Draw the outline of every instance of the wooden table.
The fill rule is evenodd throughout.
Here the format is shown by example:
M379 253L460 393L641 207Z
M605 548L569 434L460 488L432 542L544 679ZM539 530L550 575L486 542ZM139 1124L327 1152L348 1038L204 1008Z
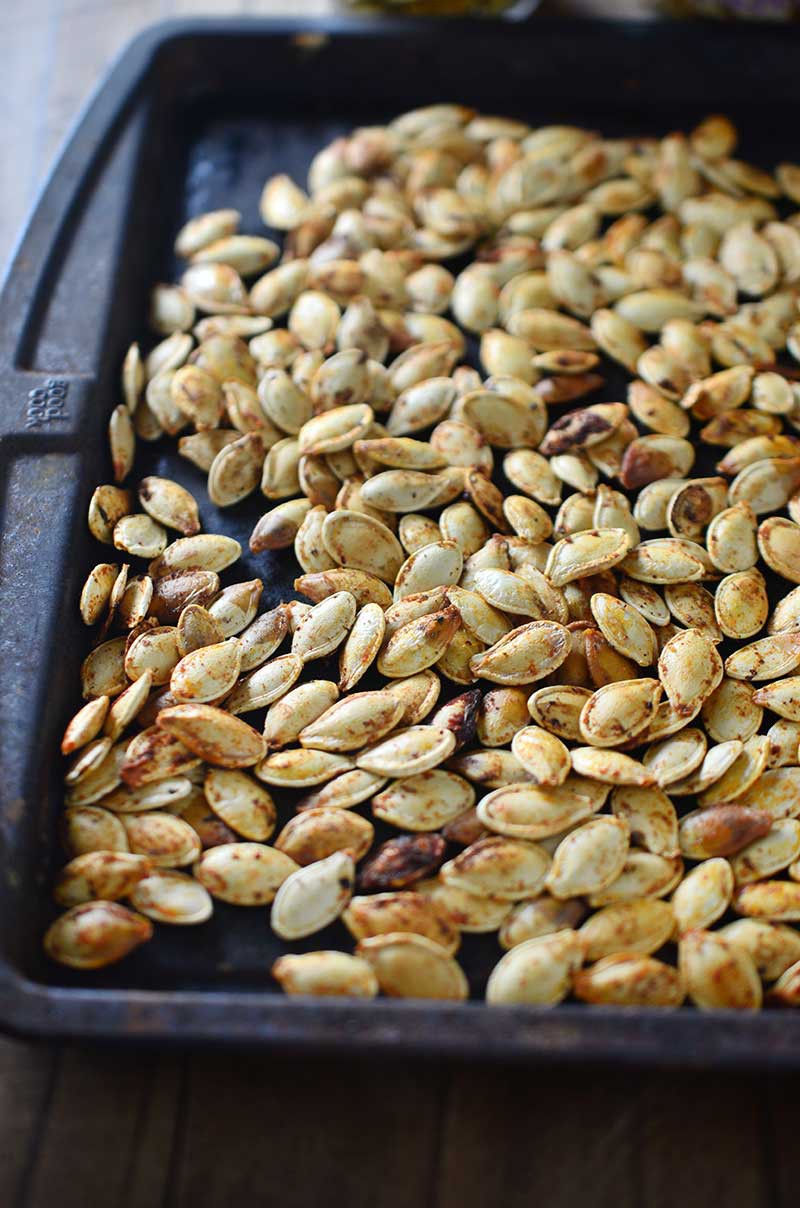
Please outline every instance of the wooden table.
M795 1081L776 1077L631 1072L623 1068L519 1068L284 1059L237 1053L88 1049L69 1043L49 1047L0 1038L0 1207L7 1208L224 1208L241 1205L307 1208L512 1208L543 1204L550 1208L676 1208L713 1203L729 1208L795 1205L800 1171L800 1104ZM146 23L179 14L287 11L323 14L333 7L329 0L277 4L258 0L30 0L24 5L6 4L0 13L7 104L0 117L0 262L5 260L33 195L89 89L123 43Z

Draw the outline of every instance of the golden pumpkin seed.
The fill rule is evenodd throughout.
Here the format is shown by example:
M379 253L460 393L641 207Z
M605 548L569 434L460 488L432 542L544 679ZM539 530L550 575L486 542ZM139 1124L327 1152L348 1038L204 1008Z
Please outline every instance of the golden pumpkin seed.
M281 885L300 868L290 857L274 848L252 842L225 843L205 850L193 867L194 876L214 898L239 906L258 906L272 902Z
M754 839L737 853L731 862L737 886L763 880L789 867L800 853L800 823L794 818L779 819L774 821L768 816L769 830Z
M638 734L648 726L658 703L661 693L661 686L658 680L642 678L614 682L598 689L583 706L579 719L580 736L595 747L606 747L619 745Z
M116 902L92 901L71 908L51 925L44 937L44 947L48 956L59 963L78 969L95 969L114 963L152 937L153 929L148 920Z
M377 978L367 962L358 957L333 950L281 956L273 963L271 973L285 993L291 996L307 996L371 998L376 996L379 988Z
M143 813L123 814L121 818L131 851L144 856L155 866L161 868L172 868L188 865L199 857L201 849L200 840L191 826L183 820L170 814L153 811Z
M702 718L708 734L716 741L721 743L734 739L745 741L753 736L759 730L763 714L762 708L754 701L754 691L748 683L724 677L719 686L705 701L702 708Z
M584 958L582 941L577 933L571 930L562 931L526 940L512 947L501 959L492 971L486 989L487 1002L494 1004L511 1004L522 1003L551 1006L563 1000L571 990L573 978Z
M679 968L685 981L688 996L702 1011L722 1008L745 1009L757 1009L761 1005L762 989L755 963L747 952L719 933L701 929L693 929L682 936L679 946Z
M392 997L462 1000L468 997L468 985L463 972L447 951L434 941L424 936L409 933L391 932L364 938L358 942L356 953L371 965L377 977L382 992Z

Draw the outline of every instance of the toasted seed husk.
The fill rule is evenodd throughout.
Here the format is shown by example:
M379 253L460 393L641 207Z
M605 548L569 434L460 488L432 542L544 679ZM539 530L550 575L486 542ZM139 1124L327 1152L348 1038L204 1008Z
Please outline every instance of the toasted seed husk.
M113 543L115 547L137 557L154 558L161 554L167 545L167 531L144 512L125 516L116 522L113 532Z
M684 978L688 994L694 1004L702 1010L725 1008L742 1009L756 1009L761 1005L762 989L756 966L748 953L717 932L700 929L691 930L681 937L679 948L679 968Z
M569 930L577 927L587 914L587 906L579 899L559 900L546 893L535 899L517 903L501 925L498 937L501 947L508 950L530 939L552 934L565 929Z
M687 716L714 691L722 680L723 670L722 661L713 643L700 629L687 629L676 634L663 646L658 663L659 677L672 707L680 714Z
M649 786L655 783L655 777L640 762L621 752L589 746L575 748L571 751L572 767L578 774L605 784Z
M326 680L313 680L286 692L270 705L265 719L263 732L269 748L277 748L296 741L301 731L327 710L339 697L337 686Z
M270 705L284 696L297 681L303 670L303 659L298 655L293 653L267 661L247 676L239 680L224 702L226 711L233 714L247 713Z
M265 757L266 743L260 734L238 718L207 704L191 703L172 706L159 712L157 725L182 742L197 756L216 766L232 768L251 766Z
M402 836L386 841L374 852L360 870L358 880L360 888L366 891L404 888L420 880L429 873L434 873L441 863L445 852L445 841L440 834L417 834Z
M354 624L340 653L339 665L340 673L339 687L341 691L348 691L361 679L378 653L385 630L384 612L379 605L368 603L359 610Z
M742 640L755 635L765 625L769 611L769 604L766 587L763 577L757 569L753 568L726 576L718 585L714 600L714 610L720 629L725 636Z
M329 596L314 606L295 631L292 640L292 654L298 656L305 662L323 657L339 647L344 640L353 624L356 613L356 598L347 591L339 591Z
M146 668L142 674L116 698L108 711L103 728L105 734L113 741L117 741L127 727L137 716L147 701L153 682L153 672Z
M103 696L114 697L124 690L128 683L124 663L126 639L122 637L110 639L94 649L84 661L81 668L82 694L86 700Z
M207 770L203 784L203 790L209 806L231 830L245 839L257 842L265 842L275 829L276 811L270 793L242 771L212 767Z
M159 686L169 682L172 671L180 659L177 628L171 626L158 626L144 631L134 638L126 651L124 658L125 672L129 680L136 680L147 670L151 671L153 685Z
M593 908L641 898L663 897L679 883L683 874L683 862L680 856L668 857L654 853L631 849L619 877L604 890L590 895L589 903Z
M389 682L383 690L400 700L405 707L399 725L415 725L424 719L431 711L435 705L441 691L441 681L434 671L427 669L419 673Z
M54 887L54 898L60 906L71 907L95 900L113 901L123 897L129 897L132 889L151 869L151 864L146 857L121 851L91 851L75 857L61 870Z
M339 773L352 769L353 765L350 759L343 755L303 748L294 748L272 754L263 759L255 768L256 775L266 783L291 787L307 787L323 783Z
M598 689L584 705L579 718L580 737L594 746L607 747L620 745L638 734L648 726L654 713L661 694L661 685L657 679L638 678L610 683Z
M560 586L575 579L584 577L612 567L624 559L630 547L630 537L623 529L589 530L575 534L556 543L548 558L545 573L554 586Z
M737 914L777 922L795 922L800 920L800 884L795 881L767 880L743 886L737 890L732 903L733 909Z
M633 786L619 786L612 791L611 808L614 815L624 820L630 828L631 841L648 851L660 856L673 857L679 855L678 822L675 807L665 792L657 786Z
M728 677L756 682L774 679L792 672L800 665L800 632L790 630L773 634L738 649L726 660L725 671Z
M287 995L294 996L372 998L377 995L379 988L377 978L367 962L359 958L335 950L283 955L274 962L271 969L272 975Z
M774 607L768 626L768 633L774 633L799 627L798 608L800 604L800 591L796 588L786 594Z
M192 537L178 539L170 544L161 555L152 562L148 568L148 574L155 580L174 572L191 572L195 571L220 572L234 563L241 556L241 545L233 539L219 534L199 534Z
M768 828L745 847L739 850L731 862L737 886L763 880L789 867L796 859L800 851L800 823L794 818L785 818L774 821L767 815Z
M800 745L800 723L784 719L780 719L770 727L767 733L770 743L767 767L771 769L784 766L794 766L798 764L798 749Z
M410 554L433 541L440 541L443 535L439 525L428 517L412 513L407 513L401 517L398 526L398 536L406 552Z
M348 851L355 861L364 856L371 846L374 836L374 829L369 821L352 811L334 808L316 807L301 812L291 819L281 831L275 841L275 847L286 853L302 867L323 859L337 851Z
M91 901L73 907L55 921L46 932L43 945L48 956L59 963L78 969L96 969L116 962L152 937L153 929L148 920L116 902Z
M531 839L539 839L558 834L584 821L602 807L608 791L572 773L563 784L558 786L539 786L532 783L527 772L519 765L519 774L516 779L498 769L501 774L484 781L493 790L477 806L478 817L492 831L511 837ZM463 769L468 774L472 768L468 763ZM473 755L470 763L475 766L476 761ZM472 775L480 774L476 766ZM487 773L493 771L490 764Z
M157 922L175 925L195 925L206 921L213 912L213 903L207 891L195 878L171 869L157 869L138 882L130 896L131 903L144 915Z
M403 550L393 533L385 526L371 516L346 509L339 509L328 516L322 528L323 543L329 555L339 566L368 573L392 585L403 562Z
M756 702L753 688L747 682L724 677L719 686L705 701L702 708L702 719L709 736L719 743L733 739L737 739L743 742L752 737L760 728L763 715L762 707Z
M721 779L740 757L744 749L744 743L738 739L723 740L709 749L699 767L686 777L671 783L669 787L671 796L693 796L702 792L717 781Z
M319 602L340 591L348 591L360 606L373 601L386 610L392 603L391 593L385 583L374 575L358 570L342 567L335 567L329 570L311 573L301 576L293 582L295 589L314 601Z
M446 540L427 545L408 557L398 571L394 589L394 599L397 601L407 596L431 590L436 587L457 584L463 568L463 555L455 541Z
M744 742L741 752L724 773L699 794L698 801L703 807L734 800L739 800L759 779L766 766L769 750L769 741L766 736L756 735Z
M566 780L571 767L569 752L560 739L548 731L536 726L525 726L516 731L512 740L512 752L529 774L535 784L556 787Z
M223 629L213 615L202 605L192 603L183 608L178 619L177 632L178 649L182 660L192 653L224 642ZM238 642L234 642L227 648L235 664L237 674L240 669L241 659L241 649Z
M716 805L691 812L683 816L680 823L680 841L682 854L692 859L706 859L717 856L732 856L767 833L772 823L770 817L763 811L734 803Z
M491 973L486 989L487 1001L492 1004L507 1004L522 1003L552 1006L563 1000L571 989L573 977L583 960L583 945L577 933L571 930L564 930L524 941L511 948L501 959Z
M483 934L496 931L512 910L512 902L480 896L450 882L444 882L441 877L417 882L416 888L418 892L433 903L439 913L462 932L470 934Z
M702 549L699 545L674 538L661 538L642 542L625 557L622 563L622 570L634 580L654 585L689 582L703 577L705 569L701 555ZM637 515L637 520L642 523L641 517Z
M128 580L126 575L124 582L122 571L111 593L110 605L116 601L116 618L123 626L132 629L143 622L150 612L155 587L149 576L136 576Z
M535 691L528 699L528 710L533 720L545 729L563 739L576 739L580 738L579 718L582 708L592 694L590 690L584 687L565 685L553 685Z
M688 931L710 927L725 911L731 903L734 886L733 872L727 860L719 856L702 861L691 870L676 889L672 899L676 923L676 935L681 936Z
M530 717L527 706L527 695L522 688L495 688L485 693L479 702L476 720L476 730L477 736L482 745L488 747L502 747L508 745L518 731L529 725Z
M618 584L622 600L637 610L651 625L660 626L667 624L670 614L665 602L656 590L648 585L622 575Z
M488 897L509 901L538 896L550 865L550 858L545 849L534 843L497 836L490 836L470 845L452 860L442 865L439 876L444 883L480 897Z
M627 823L617 818L598 817L584 823L561 840L554 853L551 867L545 882L547 890L557 898L567 898L600 892L612 884L623 870L629 847L629 831Z
M78 753L70 763L68 770L64 777L65 784L70 785L76 784L94 771L101 765L111 749L111 738L103 736L91 742Z
M734 921L719 929L718 933L730 943L746 952L754 962L761 977L767 981L776 980L800 958L800 937L794 929L781 924L746 918Z
M373 936L399 932L421 935L440 945L446 952L453 954L459 948L460 938L458 927L451 922L434 897L415 892L404 891L353 897L341 916L342 920L357 941Z
M320 930L338 917L352 896L355 873L353 857L347 851L335 851L331 855L300 868L282 883L275 897L271 913L271 927L283 939L301 938Z
M389 638L378 655L377 670L383 675L391 679L404 678L420 673L437 662L442 656L461 625L461 618L457 609L449 605L441 609L421 615L401 625Z
M146 512L155 520L166 527L176 529L185 536L192 536L200 531L200 523L197 503L192 494L179 484L169 479L150 476L141 480L138 491L139 501Z
M377 977L382 992L392 997L464 1000L468 995L468 985L463 972L446 950L426 936L397 932L367 937L359 941L356 951L358 955L370 963Z
M105 796L120 783L128 755L125 743L118 743L103 756L97 766L92 767L73 784L69 785L66 791L66 806L84 806Z
M457 774L437 768L412 776L403 776L373 798L372 809L375 816L398 827L415 832L433 831L438 829L471 807L475 800L475 792L469 783Z
M196 570L169 572L161 577L151 581L152 585L148 615L162 624L177 624L184 609L193 604L207 607L219 592L219 576L213 571ZM220 628L219 637L220 641L224 636Z
M219 845L205 850L193 868L194 876L214 898L239 906L257 906L267 904L273 900L279 888L288 877L298 870L298 866L290 857L274 848L251 842L239 842Z
M602 633L614 648L626 657L631 658L641 667L651 666L656 660L656 638L649 623L635 608L621 600L602 592L597 592L592 595L590 602L591 611Z
M352 694L333 704L319 717L310 723L300 732L299 741L305 747L333 751L350 751L359 750L369 742L377 740L394 728L403 712L403 707L400 702L380 691L371 691Z
M129 788L136 789L151 782L175 775L183 775L199 763L198 757L176 737L155 726L150 726L141 731L127 745L119 770L119 779L108 786L110 791L121 779Z
M638 953L648 955L656 951L671 938L674 927L674 916L671 904L655 899L641 899L607 906L588 918L578 930L585 946L585 960L592 962L620 953Z
M563 625L549 621L534 621L512 630L486 651L471 660L470 665L475 675L495 683L510 685L530 684L551 673L563 663L569 652L569 634Z
M89 700L72 718L66 728L61 743L61 753L67 755L85 746L98 736L104 725L109 709L110 697L103 695Z
M118 814L127 813L137 813L152 809L164 809L175 806L183 809L193 794L193 786L187 775L170 776L147 783L135 788L120 785L102 797L103 808Z
M456 745L455 735L449 730L427 725L408 728L379 741L356 757L356 766L379 775L396 776L416 775L435 768L453 753Z
M334 773L322 787L304 795L297 803L297 811L315 808L333 808L348 809L370 798L386 784L386 778L358 769Z
M239 502L255 491L261 480L265 454L265 442L258 430L246 433L234 441L225 444L216 455L209 469L207 487L209 498L217 507L229 507Z
M790 582L800 584L800 527L792 521L780 516L772 516L762 522L758 530L758 545L761 556L770 568Z
M643 756L642 763L656 776L659 786L664 788L694 772L704 759L707 749L707 739L702 731L693 727L688 727L674 735L666 738L650 746Z
M588 969L579 970L575 975L574 990L575 996L589 1004L655 1008L678 1007L684 1000L686 991L681 973L672 966L648 956L642 956L635 952L617 952L600 960Z
M119 574L119 569L115 564L101 563L94 567L87 578L82 589L79 606L82 620L88 625L96 624L101 618L109 603L111 595Z
M800 720L800 676L789 676L763 686L753 694L753 701L755 705L767 708L781 717L793 721Z
M258 521L251 534L249 544L252 553L260 553L267 549L286 549L294 543L311 507L310 501L306 499L296 499L283 502L266 512Z
M685 583L666 586L664 592L664 597L673 618L682 627L699 629L715 643L721 642L723 635L715 615L715 599L709 591L697 583ZM731 594L727 593L726 603L731 604ZM731 612L730 608L723 608L723 612Z
M131 851L146 856L153 865L160 868L173 868L187 865L195 861L201 852L200 841L192 827L182 819L166 812L148 811L143 813L123 814L121 818Z

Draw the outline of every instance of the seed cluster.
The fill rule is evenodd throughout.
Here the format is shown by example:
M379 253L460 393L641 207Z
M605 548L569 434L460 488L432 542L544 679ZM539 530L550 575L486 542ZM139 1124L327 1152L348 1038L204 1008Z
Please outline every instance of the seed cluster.
M91 535L133 562L96 564L81 591L81 618L100 633L81 670L84 705L65 729L67 863L54 889L63 912L44 937L49 956L77 969L105 967L153 936L153 924L202 924L215 902L270 907L271 929L290 944L341 919L357 947L281 956L271 971L287 994L466 998L470 987L457 958L462 933L497 932L501 955L485 987L489 1003L555 1004L571 994L590 1004L751 1008L800 1000L800 759L800 410L800 308L800 166L786 163L770 173L734 157L738 132L724 116L709 117L688 135L610 140L574 126L539 127L443 103L337 139L313 158L306 191L283 174L267 180L259 205L265 225L285 240L239 233L239 212L221 209L190 220L175 241L186 271L153 290L149 324L161 338L145 357L131 344L109 430L114 483L97 486L88 509ZM272 503L251 532L251 552L294 550L298 598L259 613L262 580L221 584L242 549L229 535L202 532L202 502L174 480L150 475L129 490L137 442L167 438L205 475L211 504L231 508L258 490ZM628 372L626 401L584 402L605 386L608 366ZM273 789L295 810L278 834ZM713 475L692 476L698 453L716 461ZM475 336L482 373L464 364ZM398 832L376 843L374 821ZM265 709L260 730L242 718Z

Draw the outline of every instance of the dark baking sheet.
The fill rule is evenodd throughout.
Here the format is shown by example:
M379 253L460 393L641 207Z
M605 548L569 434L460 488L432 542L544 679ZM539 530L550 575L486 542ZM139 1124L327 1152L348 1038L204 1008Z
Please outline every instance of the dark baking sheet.
M263 912L217 905L212 922L194 930L159 927L154 940L118 966L86 978L47 963L41 955L41 933L54 914L48 886L62 857L56 834L62 791L58 739L76 704L78 669L90 642L75 605L87 568L104 555L87 534L85 509L94 484L110 479L104 431L110 409L118 400L118 368L130 338L143 336L148 287L171 274L173 233L187 216L225 204L242 209L244 230L259 231L257 200L266 176L284 170L302 181L313 152L337 134L419 104L450 98L540 123L573 121L614 133L663 134L722 108L740 124L745 155L757 161L800 158L794 127L796 33L793 29L605 24L344 24L328 30L289 23L234 21L166 25L146 33L127 50L84 115L38 204L0 297L0 437L3 446L0 569L0 656L2 667L0 814L0 1022L11 1030L47 1034L255 1043L310 1048L499 1056L609 1058L694 1063L800 1063L800 1015L771 1010L752 1016L591 1009L569 1004L553 1010L490 1010L479 1004L297 1002L282 997L267 972L280 947ZM197 492L206 531L228 531L244 544L264 503L258 496L221 515L207 503L202 476L165 443L140 449L134 474L165 473ZM225 581L258 575L266 582L262 605L292 594L293 557L246 554ZM474 989L500 954L495 937L466 937L462 957ZM338 923L293 949L346 945L350 939Z

